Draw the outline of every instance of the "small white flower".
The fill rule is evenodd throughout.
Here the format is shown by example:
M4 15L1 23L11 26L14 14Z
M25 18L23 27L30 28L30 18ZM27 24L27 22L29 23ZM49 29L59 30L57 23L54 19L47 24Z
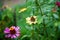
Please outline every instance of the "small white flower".
M36 24L37 22L37 16L30 16L32 17L27 17L26 19L26 23L27 23L31 25L32 24Z

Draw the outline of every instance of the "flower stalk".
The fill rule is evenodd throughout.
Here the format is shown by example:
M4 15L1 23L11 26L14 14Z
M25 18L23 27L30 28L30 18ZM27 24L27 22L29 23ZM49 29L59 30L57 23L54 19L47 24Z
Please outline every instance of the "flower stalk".
M16 13L14 9L13 19L14 23L13 23L15 27L17 26L16 17ZM15 38L14 38L11 40L19 40Z
M14 23L14 26L17 26L16 17L16 13L14 9L13 19Z
M3 0L0 0L0 22L2 19L2 12L3 12L2 8L3 4Z
M41 16L45 16L44 15L42 11L41 5L39 4L38 0L35 0L35 3L38 10L36 11L40 11ZM44 33L43 31L45 37L45 34L47 37L48 35L48 34L46 28L45 19L43 17L43 23L42 21L43 29ZM47 35L46 35L46 34L47 34Z

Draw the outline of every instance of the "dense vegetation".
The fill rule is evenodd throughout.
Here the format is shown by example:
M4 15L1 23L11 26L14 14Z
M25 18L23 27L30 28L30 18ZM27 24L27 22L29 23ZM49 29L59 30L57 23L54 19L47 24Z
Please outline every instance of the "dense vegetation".
M26 0L26 2L20 5L19 4L13 7L9 7L8 5L4 6L3 7L1 3L0 12L0 40L59 40L60 38L60 1L58 0ZM7 34L6 33L5 31L7 30L5 30L7 27L10 27L8 29L10 34L11 34L11 36L8 35L10 37L6 37ZM13 34L17 33L16 32L17 29L17 32L20 32L19 38L17 35L12 37L12 33ZM19 29L18 31L17 25L19 28ZM14 30L15 28L16 30ZM13 26L15 27L12 27Z

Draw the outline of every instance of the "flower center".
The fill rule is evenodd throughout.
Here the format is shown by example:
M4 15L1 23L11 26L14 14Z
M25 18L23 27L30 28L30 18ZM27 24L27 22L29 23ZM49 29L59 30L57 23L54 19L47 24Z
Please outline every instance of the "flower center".
M30 20L32 21L30 22L35 22L35 18L32 16Z
M11 34L15 34L16 32L14 28L10 28L10 32Z
M14 30L10 30L11 35L12 34L15 34L17 32Z

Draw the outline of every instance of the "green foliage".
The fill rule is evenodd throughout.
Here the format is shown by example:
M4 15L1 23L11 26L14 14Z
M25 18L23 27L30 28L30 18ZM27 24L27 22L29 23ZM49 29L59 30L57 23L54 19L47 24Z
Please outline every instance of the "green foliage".
M2 40L5 40L4 33L3 32L5 28L5 27L9 27L12 26L14 24L14 20L13 20L14 18L13 15L14 15L14 12L16 13L16 24L17 24L17 26L19 26L20 27L20 32L21 32L20 37L16 39L13 39L13 40L59 40L60 38L59 36L60 36L60 14L59 13L60 13L60 9L58 7L56 7L55 2L56 2L56 0L27 0L26 3L24 3L20 5L16 5L17 6L11 7L12 10L9 10L9 9L5 9L3 11L1 11L2 14L0 18L2 18L2 20L0 21L0 35L1 37L0 38L4 38ZM34 25L29 25L28 23L26 23L26 19L27 17L34 16L34 15L37 16L37 24L34 24ZM18 11L20 11L23 10L25 8L27 9L21 12ZM6 39L6 40L9 40L9 39ZM55 11L54 9L56 9ZM14 11L14 10L16 10ZM10 39L11 40L11 39Z

